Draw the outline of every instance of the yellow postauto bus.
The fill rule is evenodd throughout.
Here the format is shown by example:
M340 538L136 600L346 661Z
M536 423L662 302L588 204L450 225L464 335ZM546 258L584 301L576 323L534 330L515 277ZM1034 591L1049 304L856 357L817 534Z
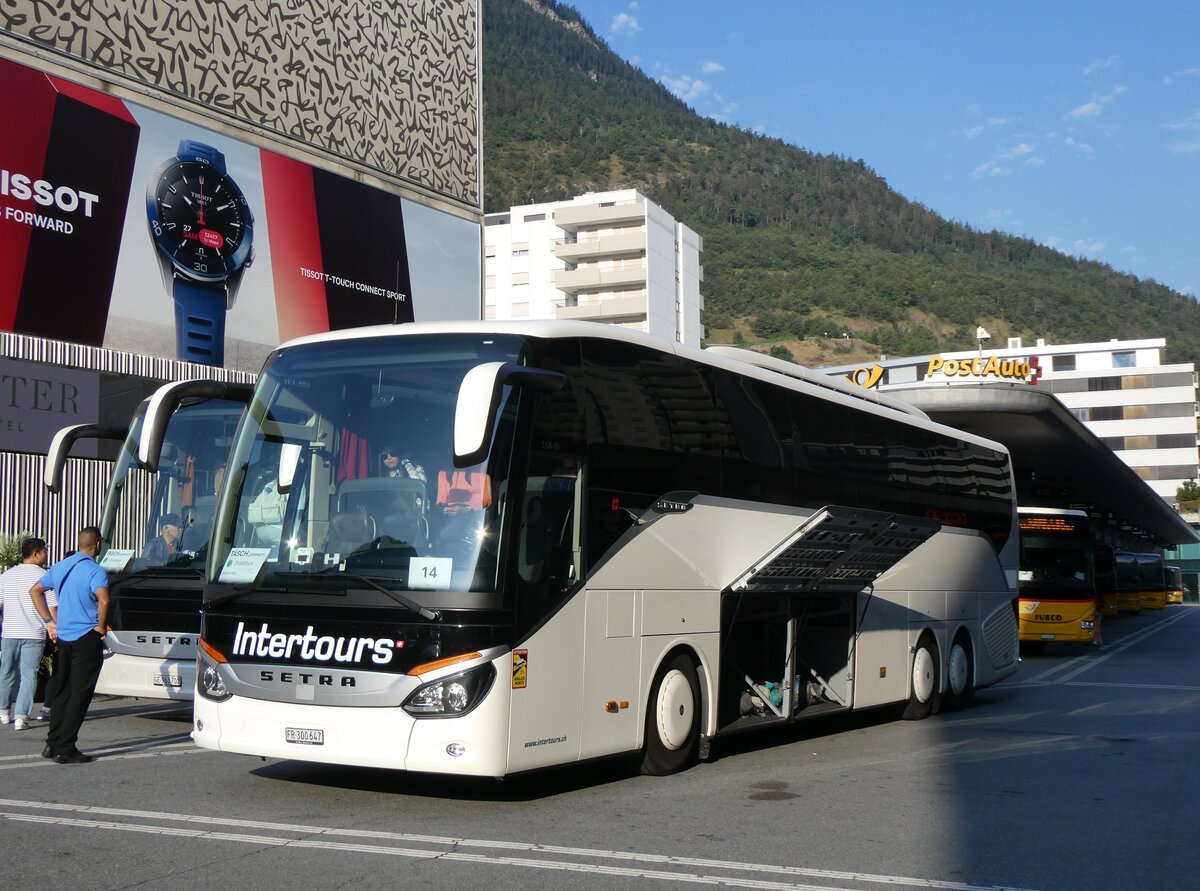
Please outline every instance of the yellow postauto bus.
M1180 568L1175 566L1164 566L1164 572L1166 580L1166 602L1169 604L1182 604L1184 601L1184 588L1182 578L1182 572Z
M1167 602L1167 594L1162 555L1150 553L1139 553L1137 559L1139 582L1139 597L1142 608L1155 609L1163 609Z
M1140 591L1139 570L1137 560L1137 555L1131 552L1119 551L1115 553L1119 612L1137 615L1142 609Z
M1116 566L1114 549L1107 545L1096 545L1093 550L1093 557L1095 570L1096 586L1102 605L1102 614L1105 618L1119 615L1119 595L1116 577Z
M1092 535L1089 517L1084 511L1061 509L1020 507L1020 532L1019 605L1018 612L1019 638L1022 643L1039 644L1051 641L1090 643L1095 639L1098 605Z

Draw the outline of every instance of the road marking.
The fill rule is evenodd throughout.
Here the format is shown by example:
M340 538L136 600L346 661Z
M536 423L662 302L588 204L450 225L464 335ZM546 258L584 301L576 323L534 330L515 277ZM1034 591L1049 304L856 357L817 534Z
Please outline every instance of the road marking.
M1049 684L1062 684L1117 655L1189 615L1187 612L1179 612L1134 633L1120 642L1098 651L1092 650L1073 658L1062 664L1054 666L1027 680L999 685L1012 687L1033 686ZM1061 677L1053 678L1060 673Z
M1068 681L1064 685L1071 686L1123 688L1149 690L1166 690L1196 692L1200 692L1200 686L1157 684L1115 683L1100 682Z
M130 760L179 755L188 755L208 753L212 750L202 749L190 742L155 747L149 750L116 750L92 749L88 750L97 758L107 761ZM54 760L43 758L38 754L0 757L0 767L0 771L37 767L56 766Z
M128 818L221 827L209 829L32 813L0 812L5 820L90 829L144 833L280 847L304 848L550 870L593 873L614 877L650 878L692 884L707 884L789 891L845 891L855 885L817 885L738 876L660 870L649 866L680 866L856 883L860 886L874 884L953 891L1026 891L1012 887L799 867L527 843L447 837L244 820L93 806L0 799L0 807L25 810ZM529 857L466 853L460 849L469 848L622 861L641 865L631 867ZM263 835L263 831L294 833L444 846L446 850ZM259 830L254 833L229 832L229 828Z

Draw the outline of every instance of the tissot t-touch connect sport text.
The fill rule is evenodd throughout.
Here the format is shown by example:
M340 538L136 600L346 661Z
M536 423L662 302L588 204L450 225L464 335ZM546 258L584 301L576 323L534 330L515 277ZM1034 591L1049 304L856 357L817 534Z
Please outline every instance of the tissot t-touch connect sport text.
M225 313L233 307L241 277L253 260L253 217L243 193L227 173L224 155L213 147L196 141L182 140L176 156L163 163L152 176L147 193L148 223L164 282L175 303L177 357L183 360L219 366L224 362Z

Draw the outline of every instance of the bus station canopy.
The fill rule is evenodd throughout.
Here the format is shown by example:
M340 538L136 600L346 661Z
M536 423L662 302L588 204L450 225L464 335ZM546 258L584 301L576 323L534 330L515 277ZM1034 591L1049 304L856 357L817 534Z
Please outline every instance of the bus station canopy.
M927 413L934 421L1002 443L1011 453L1019 503L1026 506L1086 509L1129 548L1141 537L1147 548L1197 542L1200 538L1175 510L1048 391L1032 384L962 384L890 389L889 395L900 397Z

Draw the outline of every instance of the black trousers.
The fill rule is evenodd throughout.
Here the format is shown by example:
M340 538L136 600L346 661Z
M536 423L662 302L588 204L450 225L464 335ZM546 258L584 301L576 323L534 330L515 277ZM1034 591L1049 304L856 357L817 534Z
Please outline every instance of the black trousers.
M92 629L77 641L58 640L59 660L52 691L48 694L49 704L52 710L46 744L55 755L68 755L76 749L79 731L91 702L102 665L103 637Z

